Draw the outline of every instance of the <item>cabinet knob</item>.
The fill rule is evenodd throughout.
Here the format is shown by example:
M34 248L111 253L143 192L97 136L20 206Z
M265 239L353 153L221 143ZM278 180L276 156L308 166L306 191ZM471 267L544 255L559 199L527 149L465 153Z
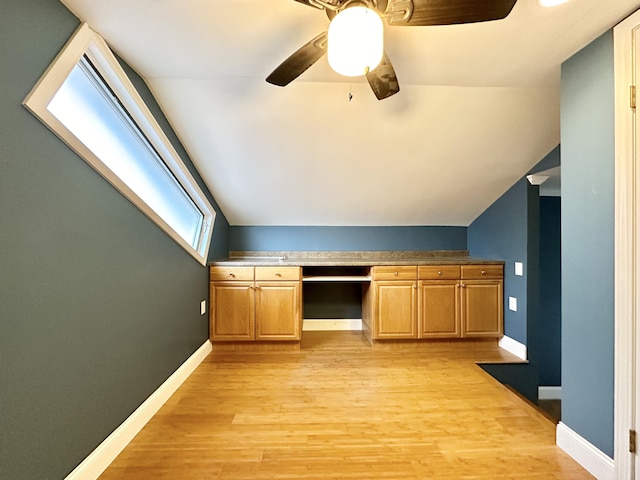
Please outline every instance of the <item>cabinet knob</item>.
M276 274L275 272L275 276L280 277L282 276L281 273L277 272Z
M459 288L460 288L460 284L456 284L456 287Z
M465 284L461 284L462 289L463 288L466 288L466 285Z
M482 270L481 273L482 275L486 275L487 271L486 270Z
M442 271L438 271L438 275L441 276L442 275Z
M396 272L398 271L394 272L394 276L398 276L398 272Z
M417 289L417 285L415 283L413 286L414 289Z
M231 277L235 277L235 274L233 273L229 273L230 278Z

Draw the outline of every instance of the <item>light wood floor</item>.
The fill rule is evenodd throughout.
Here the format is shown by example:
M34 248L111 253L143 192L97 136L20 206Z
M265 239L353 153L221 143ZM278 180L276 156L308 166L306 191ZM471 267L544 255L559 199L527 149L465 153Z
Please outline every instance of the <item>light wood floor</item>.
M382 348L366 346L359 335L348 332L305 332L301 351L249 353L236 352L212 353L105 472L100 479L254 479L480 479L593 479L555 445L555 425L535 409L474 365L476 361L505 361L511 358L496 347L450 347L446 344Z

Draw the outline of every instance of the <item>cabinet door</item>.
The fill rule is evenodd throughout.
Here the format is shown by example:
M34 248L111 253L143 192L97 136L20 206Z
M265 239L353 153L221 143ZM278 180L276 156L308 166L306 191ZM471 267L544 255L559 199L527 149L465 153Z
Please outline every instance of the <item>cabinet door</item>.
M210 340L215 341L238 341L254 339L254 297L253 282L226 282L224 283L210 283L210 300L211 304L210 317Z
M460 283L456 280L445 280L441 281L421 282L419 305L419 338L459 338L461 334L460 307Z
M415 281L377 281L375 285L376 304L375 313L375 326L374 339L392 339L417 338L417 285Z
M462 315L463 337L500 337L503 333L503 295L502 290L503 282L497 280L493 281L489 280L485 281L475 280L464 280L461 282L462 288L462 303L463 313Z
M256 282L256 340L299 340L301 327L301 293L300 282Z

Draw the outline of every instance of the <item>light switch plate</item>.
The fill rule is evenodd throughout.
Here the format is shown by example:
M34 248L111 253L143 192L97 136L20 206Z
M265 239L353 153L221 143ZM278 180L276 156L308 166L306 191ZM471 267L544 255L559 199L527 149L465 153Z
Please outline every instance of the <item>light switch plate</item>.
M200 308L201 315L204 315L206 312L206 300L202 300L204 301L201 301Z
M523 263L521 262L515 262L515 275L518 276L523 276Z
M517 311L517 298L509 296L509 310L514 311L514 312Z

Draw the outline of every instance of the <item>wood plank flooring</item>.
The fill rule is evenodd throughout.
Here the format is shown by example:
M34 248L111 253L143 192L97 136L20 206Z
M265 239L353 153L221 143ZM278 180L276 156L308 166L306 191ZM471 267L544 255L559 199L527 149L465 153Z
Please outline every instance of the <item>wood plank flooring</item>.
M141 479L254 480L267 479L519 479L523 480L584 479L593 478L555 445L555 425L536 410L475 365L476 361L498 362L513 359L495 346L483 344L459 346L443 342L421 346L395 345L385 348L367 346L360 335L349 332L304 332L301 350L282 352L213 352L112 464L100 479Z

